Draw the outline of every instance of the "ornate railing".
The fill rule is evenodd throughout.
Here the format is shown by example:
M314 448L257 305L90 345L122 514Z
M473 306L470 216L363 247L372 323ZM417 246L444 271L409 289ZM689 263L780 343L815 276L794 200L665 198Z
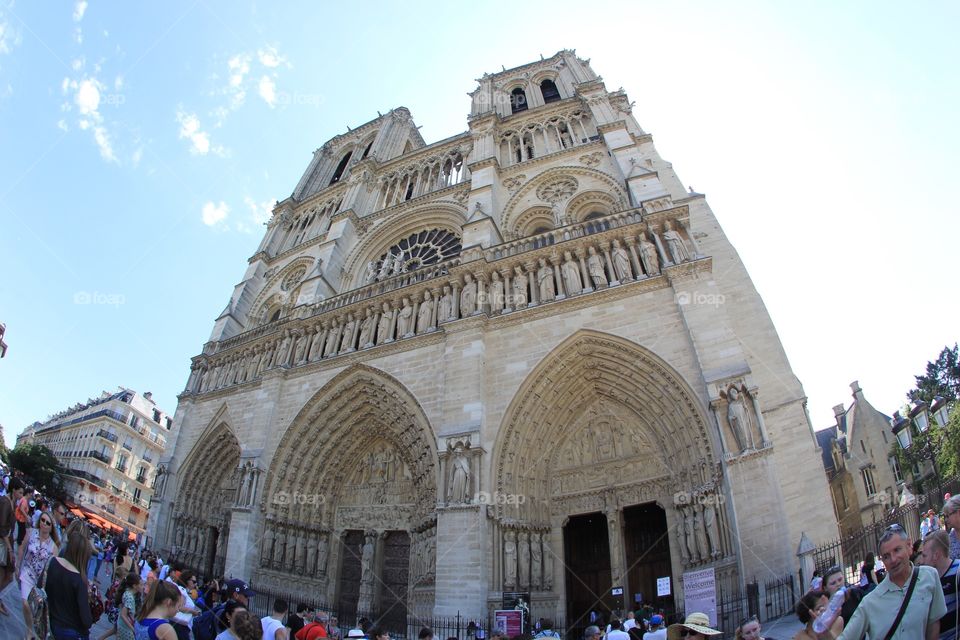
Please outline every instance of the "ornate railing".
M299 310L299 316L272 323L207 347L207 355L196 358L185 393L203 393L254 380L270 369L294 367L363 350L377 348L442 330L445 324L476 316L496 317L581 297L627 284L662 278L662 270L702 260L698 246L687 229L688 208L684 206L662 209L649 206L644 209L632 209L487 248L469 261L463 256L366 285Z

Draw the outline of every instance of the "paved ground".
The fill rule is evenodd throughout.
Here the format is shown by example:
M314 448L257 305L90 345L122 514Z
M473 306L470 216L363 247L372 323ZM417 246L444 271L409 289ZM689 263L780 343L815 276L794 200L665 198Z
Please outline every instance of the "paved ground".
M794 614L782 617L776 620L772 620L762 624L762 636L770 640L789 640L805 627Z

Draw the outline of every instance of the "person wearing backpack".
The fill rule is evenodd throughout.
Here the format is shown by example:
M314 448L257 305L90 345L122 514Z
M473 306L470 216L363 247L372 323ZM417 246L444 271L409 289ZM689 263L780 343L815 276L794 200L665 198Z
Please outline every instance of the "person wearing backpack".
M215 640L220 633L228 629L229 623L225 614L226 605L232 601L237 602L245 608L249 606L249 599L256 594L245 581L238 579L231 579L225 584L224 591L225 603L218 605L214 609L205 611L194 618L192 628L195 640Z

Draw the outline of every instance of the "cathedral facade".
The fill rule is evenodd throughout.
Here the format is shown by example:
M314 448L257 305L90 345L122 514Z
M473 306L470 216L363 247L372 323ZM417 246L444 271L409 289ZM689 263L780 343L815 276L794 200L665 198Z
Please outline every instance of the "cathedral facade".
M524 597L536 615L559 617L572 625L590 610L655 599L657 578L668 576L679 607L684 573L709 568L723 584L795 572L801 535L820 542L837 533L800 382L793 374L773 324L739 257L701 194L687 191L634 118L625 92L608 90L587 61L565 50L549 58L479 78L465 132L428 145L402 106L327 142L317 150L293 194L277 204L260 245L192 368L175 417L175 443L163 463L151 520L155 545L205 572L238 576L277 593L311 594L347 617L354 612L400 612L401 616L462 615L485 617L510 597Z

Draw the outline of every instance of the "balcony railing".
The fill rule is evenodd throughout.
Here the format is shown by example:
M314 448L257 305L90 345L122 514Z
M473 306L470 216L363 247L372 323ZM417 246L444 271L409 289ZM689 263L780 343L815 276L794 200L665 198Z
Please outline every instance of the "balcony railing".
M118 439L117 435L106 431L102 429L97 431L97 436L105 439L111 442L116 443Z
M132 451L132 445L126 442L125 441L122 445L123 448L128 450L131 451Z
M125 424L126 420L124 415L109 409L104 409L76 418L47 427L36 432L38 434L65 427L82 422L92 420L101 417L106 417L111 418Z
M111 457L105 454L98 451L88 451L87 455L96 459L104 463L105 464L109 465L111 461Z
M253 380L269 369L294 367L441 331L445 324L474 316L497 317L576 299L607 289L646 282L637 292L668 286L664 275L679 270L710 270L712 262L703 256L687 227L688 207L672 207L667 197L636 209L626 210L480 250L467 250L475 252L349 291L317 305L315 315L274 324L270 334L255 330L220 343L214 357L205 356L188 381L186 393L202 393ZM257 351L238 348L256 341Z

